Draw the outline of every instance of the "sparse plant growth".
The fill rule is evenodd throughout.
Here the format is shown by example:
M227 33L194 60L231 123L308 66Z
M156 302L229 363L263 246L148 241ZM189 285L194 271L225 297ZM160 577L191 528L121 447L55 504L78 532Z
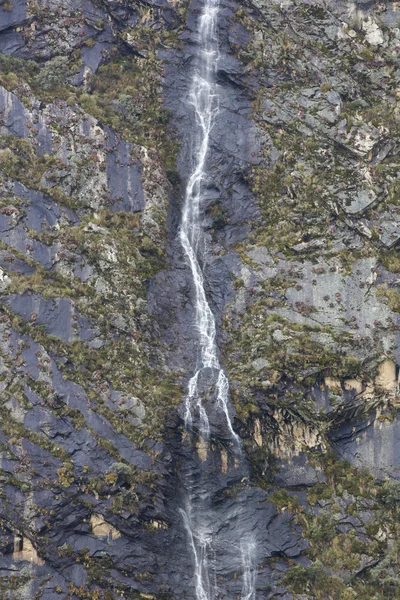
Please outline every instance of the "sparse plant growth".
M357 3L351 10L340 1L282 2L275 0L220 3L220 21L206 31L213 50L201 51L202 36L196 29L204 2L144 0L65 2L0 0L0 267L0 563L0 597L9 600L181 600L184 596L308 600L394 600L400 598L400 486L398 482L400 257L400 118L398 14L387 1ZM205 114L212 121L200 186L198 261L202 276L193 279L178 242L183 204L186 184L196 161L201 121ZM203 292L216 321L207 330L230 387L205 390L216 369L203 369L195 382L203 405L193 396L194 421L188 421L185 388L202 359L195 288ZM204 593L194 588L206 571L218 590ZM209 417L210 433L196 434L200 407ZM209 561L196 580L188 571L205 552ZM215 63L204 83L203 59ZM204 547L201 507L203 503L208 543ZM201 100L196 120L194 97ZM186 503L192 485L194 503ZM192 542L201 552L192 556Z

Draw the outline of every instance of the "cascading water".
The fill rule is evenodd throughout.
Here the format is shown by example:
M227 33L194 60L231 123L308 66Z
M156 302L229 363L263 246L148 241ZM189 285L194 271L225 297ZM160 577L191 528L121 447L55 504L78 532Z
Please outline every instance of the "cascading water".
M190 93L190 102L194 109L197 129L192 141L194 150L194 167L187 184L179 236L192 276L195 293L195 322L198 333L199 354L197 369L189 382L184 408L184 418L187 431L195 429L206 443L210 437L211 429L210 417L202 400L199 385L199 379L203 373L212 380L215 410L223 415L234 452L236 464L242 460L241 440L234 430L229 411L229 382L219 362L216 340L216 322L206 296L202 260L205 252L203 231L201 224L201 206L204 184L207 177L206 164L212 128L219 110L219 100L216 76L219 57L219 47L217 31L219 8L219 0L205 0L199 23L199 63L193 77ZM232 570L241 572L242 579L241 600L255 600L255 572L254 568L256 543L253 538L240 524L235 528L236 540L232 550L232 543L224 538L223 532L228 517L213 516L209 478L200 473L186 477L187 498L181 512L194 562L194 581L197 600L213 600L220 596L217 583L218 555L227 555L232 552ZM235 522L241 518L233 512L231 520Z
M187 184L180 233L180 239L191 270L195 291L195 322L198 330L200 354L198 369L189 382L188 391L185 403L185 425L190 428L198 416L198 428L203 437L208 438L210 431L209 419L198 392L198 381L200 372L206 368L218 371L218 378L216 386L217 406L223 410L232 439L239 445L240 441L233 428L228 409L229 384L225 374L219 363L216 341L216 328L215 319L206 297L203 274L199 255L203 245L203 235L200 216L202 189L206 175L206 163L211 131L218 108L218 97L216 79L216 73L219 56L217 30L219 0L206 0L200 20L199 34L200 42L200 67L194 75L190 95L190 101L194 108L199 132L198 139L194 140L196 152L194 169Z

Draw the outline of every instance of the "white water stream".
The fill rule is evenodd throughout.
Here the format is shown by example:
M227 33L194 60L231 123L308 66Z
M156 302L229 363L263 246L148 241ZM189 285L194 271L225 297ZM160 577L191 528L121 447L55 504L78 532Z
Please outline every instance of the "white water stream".
M190 94L190 101L195 110L196 119L200 133L197 139L193 140L196 151L194 169L187 184L180 231L180 239L191 270L195 291L195 321L199 336L200 355L198 369L189 382L185 405L185 426L191 429L197 416L199 423L199 431L206 440L210 433L210 425L208 416L198 392L198 379L201 371L208 368L219 371L216 387L217 405L224 413L230 433L234 442L240 446L240 440L233 428L228 409L229 385L227 378L219 362L216 341L216 328L215 319L206 297L203 272L199 260L199 253L202 248L203 232L201 225L201 212L202 188L207 174L205 169L210 139L210 135L219 106L216 79L216 73L219 55L217 31L219 0L206 0L200 20L199 30L200 44L200 67L194 74Z
M200 258L205 249L201 218L202 191L207 176L206 164L212 128L219 110L219 101L216 77L219 54L219 47L217 30L219 11L219 0L205 0L199 23L199 37L200 57L199 64L193 76L190 94L190 102L194 109L196 121L195 133L192 140L194 149L194 166L186 187L179 237L191 271L195 292L195 323L199 338L199 358L196 372L189 381L184 410L185 425L188 430L196 428L204 440L209 440L211 430L209 416L201 398L198 384L200 374L208 368L213 374L217 373L215 388L215 408L223 413L238 459L241 454L241 440L234 430L229 412L229 382L219 362L216 340L216 323L205 293L204 276ZM206 488L199 493L189 489L186 507L181 510L194 562L194 581L197 600L216 600L219 596L216 573L216 548L222 544L218 539L218 532L213 530L209 493ZM244 531L237 530L237 555L238 565L242 573L242 583L241 600L255 600L255 542L251 537L245 542Z

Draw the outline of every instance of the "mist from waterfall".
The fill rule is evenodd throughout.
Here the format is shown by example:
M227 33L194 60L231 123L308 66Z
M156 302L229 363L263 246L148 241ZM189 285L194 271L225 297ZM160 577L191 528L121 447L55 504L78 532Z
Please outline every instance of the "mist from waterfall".
M186 187L179 237L191 272L195 293L195 325L197 330L199 351L197 369L189 382L184 407L184 418L186 430L196 430L204 441L209 440L211 432L210 417L202 400L198 381L204 371L213 380L214 408L223 416L236 458L239 462L242 457L242 442L233 427L229 409L229 381L219 361L216 339L216 322L206 296L203 263L205 252L204 235L201 223L203 190L207 177L206 165L211 133L219 108L219 98L216 78L219 56L218 28L219 0L206 0L199 21L199 62L193 76L189 100L193 107L196 121L192 143L194 150L193 168ZM224 543L211 517L212 511L210 493L205 482L203 486L189 479L185 482L188 490L185 506L180 510L187 533L194 564L194 581L197 600L213 600L219 597L217 581L217 548L221 549ZM241 600L255 600L255 568L256 544L252 536L237 526L237 548L233 551L232 561L237 563L242 579ZM221 522L218 528L223 530L225 523Z

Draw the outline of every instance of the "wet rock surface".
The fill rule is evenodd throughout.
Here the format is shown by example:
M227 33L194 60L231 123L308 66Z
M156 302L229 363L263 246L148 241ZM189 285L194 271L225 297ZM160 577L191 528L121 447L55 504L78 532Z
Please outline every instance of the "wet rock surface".
M396 2L221 1L219 31L221 58L218 67L219 111L211 137L204 207L206 293L216 317L221 358L230 376L236 428L244 442L246 467L242 472L226 439L215 437L208 452L183 432L180 405L198 355L193 333L193 289L177 238L184 184L191 170L189 141L194 112L188 100L190 76L198 61L197 26L201 2L118 2L5 0L0 5L0 423L0 590L4 599L194 598L193 561L180 511L185 501L183 478L199 471L209 478L211 527L222 531L217 574L226 598L241 596L242 574L234 541L241 522L257 536L256 598L397 598L400 588L397 572L398 534L398 271L398 168L399 10Z

